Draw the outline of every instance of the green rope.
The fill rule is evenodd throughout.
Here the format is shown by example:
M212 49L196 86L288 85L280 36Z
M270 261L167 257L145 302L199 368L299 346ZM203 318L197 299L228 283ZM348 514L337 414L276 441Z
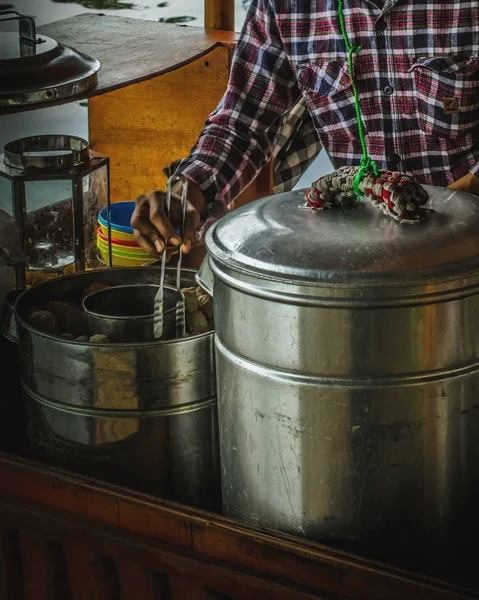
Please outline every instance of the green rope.
M361 108L360 98L355 79L355 55L360 52L362 48L361 46L352 46L347 33L344 15L344 0L338 0L338 11L341 30L347 51L347 60L348 70L354 94L355 109L360 141L363 155L362 156L358 172L354 179L353 186L354 191L357 197L361 195L360 184L365 175L372 172L375 176L379 176L379 170L375 161L373 161L369 155L365 137Z

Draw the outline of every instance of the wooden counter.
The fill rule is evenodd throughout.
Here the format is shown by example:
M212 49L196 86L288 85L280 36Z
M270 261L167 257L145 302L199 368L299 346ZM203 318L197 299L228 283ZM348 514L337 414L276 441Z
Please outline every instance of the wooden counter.
M477 592L465 590L307 541L260 530L220 516L163 501L0 453L0 598L10 600L131 600L138 598L145 600L462 600L478 598Z
M92 55L101 62L98 85L84 94L74 97L75 101L94 97L166 74L198 60L218 47L234 47L237 35L228 31L218 31L160 23L153 21L125 18L92 13L86 13L39 27L38 33L50 37L63 44L71 46L81 52ZM40 105L29 105L22 107L0 107L0 116L68 103L72 98Z

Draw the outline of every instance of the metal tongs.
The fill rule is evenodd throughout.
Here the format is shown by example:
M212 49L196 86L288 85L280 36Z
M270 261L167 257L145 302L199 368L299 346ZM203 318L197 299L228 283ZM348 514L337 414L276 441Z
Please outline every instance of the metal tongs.
M160 274L160 286L154 300L153 327L153 334L155 339L160 339L163 334L163 309L164 287L167 249L166 246L162 256ZM181 291L181 278L182 250L180 245L176 277L176 286L179 297L176 307L176 338L184 337L185 333L185 301L183 293ZM188 181L184 178L181 197L181 218L182 222L181 229L181 237L185 234L186 213L188 186ZM167 182L165 206L167 216L170 216L171 204L171 190L173 177L170 177Z

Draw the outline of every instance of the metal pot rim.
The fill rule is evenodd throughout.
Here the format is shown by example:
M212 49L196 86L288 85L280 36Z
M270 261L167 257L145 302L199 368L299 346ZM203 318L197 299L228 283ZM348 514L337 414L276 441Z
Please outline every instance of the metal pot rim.
M7 167L18 170L25 170L33 167L37 169L62 168L66 169L80 166L88 162L90 158L90 149L88 141L78 136L53 134L51 135L39 135L20 138L7 143L4 147L4 162ZM31 152L37 152L39 155L31 156ZM61 154L61 152L68 152L68 154Z
M134 321L139 321L152 320L153 314L125 316L116 316L106 315L86 307L85 303L93 297L103 294L112 289L117 290L128 288L150 287L159 288L159 285L151 284L126 284L128 285L114 286L94 291L87 295L82 301L82 307L85 314L93 316L97 318L108 318L109 320ZM176 306L172 306L172 307L164 311L165 315L176 311ZM179 293L177 289L171 286L164 285L164 289L172 290Z
M106 343L84 342L64 339L60 337L42 332L34 328L18 314L17 303L24 294L20 294L14 305L14 315L20 328L30 332L39 337L48 339L58 344L91 347L109 349L113 347L118 348L142 348L146 345L151 346L162 346L193 342L199 339L214 336L215 332L214 330L194 335L189 335L183 338L178 338L170 340L165 340L151 341L147 343ZM136 267L132 268L125 267L116 269L117 272L122 270L129 271L133 269L145 269L157 271L159 280L160 266L149 266L147 267ZM62 280L78 279L84 276L84 271L63 276ZM37 290L51 285L52 281L51 279L35 285L34 289ZM197 270L184 268L181 272L190 273L194 276ZM176 267L167 267L167 271L176 274ZM28 289L23 293L28 294L30 290ZM105 269L98 269L95 271L102 271Z

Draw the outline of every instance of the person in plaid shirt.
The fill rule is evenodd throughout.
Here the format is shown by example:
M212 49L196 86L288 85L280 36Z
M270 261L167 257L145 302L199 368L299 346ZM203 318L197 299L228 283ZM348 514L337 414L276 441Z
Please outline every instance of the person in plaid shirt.
M337 0L252 0L235 52L228 88L218 107L210 116L195 146L188 157L172 166L172 171L190 181L186 229L181 247L187 253L199 230L204 232L211 222L224 214L233 200L256 176L272 157L274 161L275 192L290 190L324 146L335 168L358 164L362 156L351 83L347 69L347 53L340 29ZM355 75L360 96L369 153L381 169L400 171L415 178L420 183L444 186L479 194L479 180L475 175L479 168L479 2L470 0L443 0L429 3L422 0L346 0L345 5L346 25L351 43L362 48L355 58ZM176 246L182 242L163 212L164 193L154 192L139 197L132 221L138 242L154 255L162 253L167 239Z

